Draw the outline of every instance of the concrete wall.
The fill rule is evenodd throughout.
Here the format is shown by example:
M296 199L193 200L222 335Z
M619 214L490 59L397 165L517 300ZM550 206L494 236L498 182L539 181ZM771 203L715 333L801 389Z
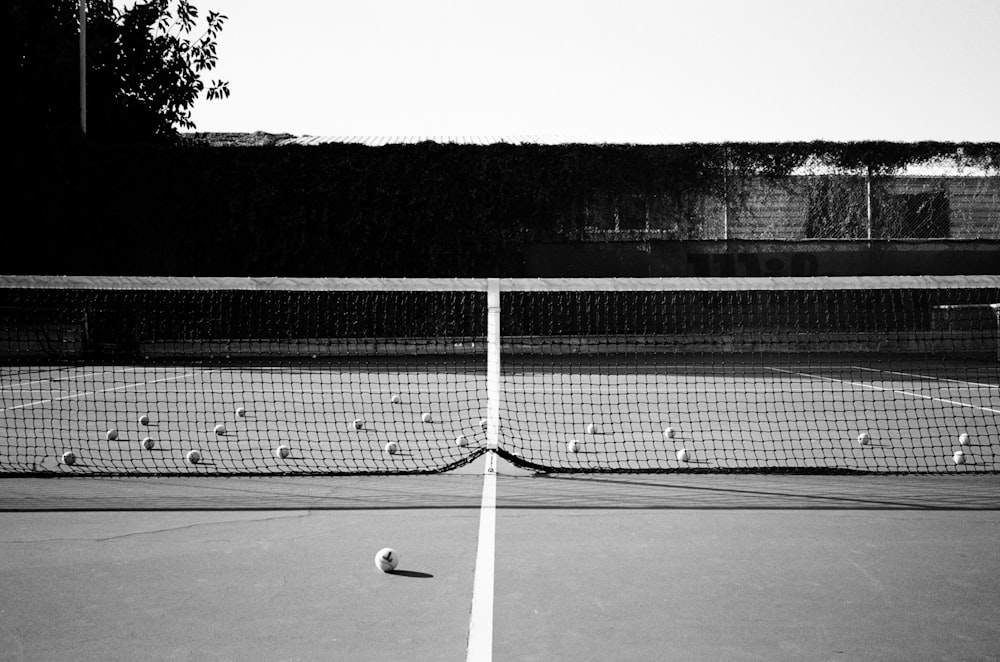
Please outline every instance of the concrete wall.
M797 242L741 241L651 241L601 242L578 241L530 244L525 250L524 273L525 277L694 277L717 276L826 276L1000 274L1000 241L872 241L801 241Z

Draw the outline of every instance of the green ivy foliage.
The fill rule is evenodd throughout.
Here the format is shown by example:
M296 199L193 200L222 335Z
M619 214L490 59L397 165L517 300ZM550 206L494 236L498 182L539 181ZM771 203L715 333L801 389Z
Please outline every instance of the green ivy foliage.
M853 173L888 176L903 170L909 165L930 162L944 158L954 158L958 155L963 164L997 171L1000 167L1000 143L977 143L925 142L903 143L872 141L838 143L817 141L811 142L736 144L724 146L731 168L738 174L754 174L773 177L783 177L812 162L817 162Z
M125 5L108 0L86 0L87 132L90 139L105 142L176 142L179 129L192 129L191 108L203 93L208 100L226 98L230 93L227 81L202 79L218 64L217 42L227 18L214 10L202 15L192 0L139 0ZM6 0L0 4L0 21L4 30L5 111L12 141L32 139L40 133L59 134L70 140L81 131L79 59L79 0Z
M8 273L167 275L356 276L520 276L523 249L527 242L576 238L583 234L581 203L596 196L667 196L677 209L692 208L704 195L719 195L733 176L783 177L816 158L845 167L886 174L915 161L955 154L960 146L966 159L994 168L1000 165L1000 144L919 143L664 145L464 145L427 143L374 147L346 144L314 146L233 147L100 144L41 136L30 144L14 146L11 158L18 166L9 180L8 214L25 228L23 240L6 242L0 253ZM817 222L838 223L842 220L818 218Z

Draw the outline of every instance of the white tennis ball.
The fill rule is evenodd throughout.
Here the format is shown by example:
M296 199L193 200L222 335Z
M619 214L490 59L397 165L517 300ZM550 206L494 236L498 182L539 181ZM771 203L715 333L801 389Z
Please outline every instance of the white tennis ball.
M690 453L686 448L682 448L676 451L676 457L679 462L687 462L690 458Z
M155 447L155 443L152 438L147 436L147 437L143 438L142 443L142 448L146 450L151 450Z
M468 446L468 438L464 435L458 435L456 439L456 445L460 447L464 447Z
M676 433L674 429L671 427L666 427L663 432L664 436L668 439L672 439L674 438Z
M139 423L144 426L148 425L150 421L149 417L146 415L141 415L139 419Z
M398 565L399 561L399 556L396 551L390 548L383 548L377 552L374 558L375 566L384 573L390 573L394 571Z
M226 428L224 424L218 424L214 427L214 431L216 435L225 435L226 433Z
M596 426L592 423L588 423L585 427L585 433L588 434L594 434L596 430Z
M398 443L394 441L390 441L385 445L384 449L387 454L394 455L399 451L399 447Z
M390 400L392 404L400 404L402 398L398 395L393 395Z
M970 441L970 437L967 433L963 433L959 435L959 440L958 440L960 445L965 446L969 445Z
M245 417L246 413L246 411L244 407L238 407L235 412L238 417Z
M186 455L186 460L191 464L196 464L200 462L202 458L201 453L197 450L190 450Z
M870 437L868 433L863 432L858 435L858 443L863 446L870 444Z
M577 453L580 449L581 445L579 441L575 439L568 441L567 448L570 453Z
M74 453L70 451L62 453L61 459L62 463L68 465L73 465L76 461L76 457Z
M118 431L114 428L110 428L106 433L106 439L110 441L115 441L118 437Z
M487 430L488 424L488 419L484 418L482 418L479 423L479 424L481 428L484 432Z
M953 456L953 460L956 465L964 464L966 460L965 459L965 455L963 451L960 450L955 452Z
M282 459L288 458L290 454L290 450L289 446L285 445L279 445L275 450L275 457Z
M352 421L352 425L353 429L357 430L361 430L364 426L364 423L361 418L357 418Z
M430 413L423 413L421 417L422 422L425 423L429 423L432 421L432 417Z

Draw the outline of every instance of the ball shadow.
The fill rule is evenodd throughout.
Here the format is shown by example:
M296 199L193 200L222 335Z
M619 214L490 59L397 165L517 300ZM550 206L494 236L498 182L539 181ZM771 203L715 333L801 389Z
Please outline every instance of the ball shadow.
M396 570L390 573L387 573L395 576L399 576L413 578L433 578L434 575L427 573L415 571L405 570Z

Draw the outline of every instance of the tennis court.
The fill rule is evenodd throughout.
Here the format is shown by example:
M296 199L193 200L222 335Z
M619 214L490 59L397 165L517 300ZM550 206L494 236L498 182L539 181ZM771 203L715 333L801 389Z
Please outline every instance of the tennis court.
M656 475L528 475L502 463L497 469L495 510L483 509L482 457L476 465L432 476L27 478L0 480L0 557L5 597L1 634L6 658L33 660L231 659L476 660L720 659L995 660L1000 640L996 616L1000 607L1000 484L995 475L938 476ZM382 574L371 564L375 551L388 544L401 554L398 574ZM492 563L480 563L482 518L495 515ZM483 594L480 578L491 569L492 592ZM480 605L491 596L489 615Z
M759 467L810 468L873 471L888 467L914 471L995 470L995 442L1000 436L1000 365L989 367L914 363L890 366L784 362L668 363L646 356L640 369L608 361L550 360L543 364L523 364L502 376L502 435L525 463L558 469L693 469L736 470ZM187 365L29 367L5 368L0 383L0 405L8 430L2 463L56 472L161 473L292 473L407 471L453 468L471 460L485 448L485 374L480 361L392 364L380 370L355 366L236 367ZM198 450L204 459L196 465L185 461L189 450ZM963 465L954 465L953 453L962 447L967 454ZM66 450L77 455L72 467L58 461ZM385 453L385 443L395 440L401 448L394 454ZM681 446L690 452L687 462L676 459ZM280 445L288 446L288 457L275 456ZM581 442L577 452L567 450L572 439ZM961 433L970 436L967 446L958 444ZM870 436L865 446L857 441L862 432ZM148 437L154 447L141 447Z
M94 283L42 293L8 282L0 309L9 311L0 386L3 444L0 454L0 569L6 605L0 612L0 647L8 659L682 660L923 659L988 660L1000 657L1000 370L995 278L942 282L931 280L683 283L570 283L555 297L552 283L513 284L513 295L481 283L272 283L249 295L241 282L183 283ZM376 551L388 545L401 555L396 573L381 573L372 564Z

